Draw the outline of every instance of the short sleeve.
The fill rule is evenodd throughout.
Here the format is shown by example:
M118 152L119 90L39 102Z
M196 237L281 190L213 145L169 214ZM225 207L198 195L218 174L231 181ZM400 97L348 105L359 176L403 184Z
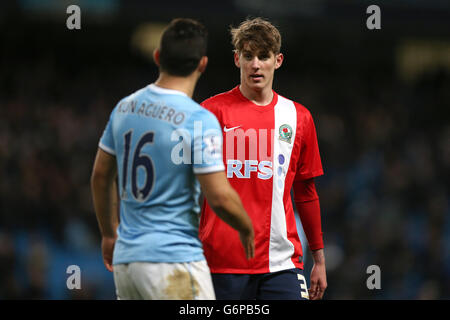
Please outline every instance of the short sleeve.
M112 122L114 111L113 111L110 116L109 120L105 128L102 136L99 142L99 148L108 153L115 156L116 154L115 148L114 139L112 128Z
M215 116L210 112L204 109L200 110L202 111L197 112L193 118L193 141L192 145L193 171L196 174L203 174L216 172L225 170L222 153L222 147L223 139L219 123Z
M304 126L302 132L301 142L300 153L299 159L297 165L297 170L295 180L304 180L316 177L322 175L323 171L319 150L316 131L313 119L308 110L307 113L303 116Z

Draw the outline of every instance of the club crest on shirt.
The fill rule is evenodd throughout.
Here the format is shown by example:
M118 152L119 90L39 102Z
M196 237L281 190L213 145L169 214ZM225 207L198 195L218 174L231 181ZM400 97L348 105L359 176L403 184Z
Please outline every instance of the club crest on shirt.
M292 133L293 132L291 127L288 124L284 124L279 127L279 140L291 143Z

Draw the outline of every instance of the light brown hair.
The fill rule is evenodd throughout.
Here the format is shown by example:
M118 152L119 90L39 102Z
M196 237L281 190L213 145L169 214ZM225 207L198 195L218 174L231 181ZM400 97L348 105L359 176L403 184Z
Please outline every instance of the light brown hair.
M253 52L265 51L266 52L270 51L276 54L280 53L281 43L281 36L279 31L273 24L268 21L258 17L253 19L247 19L244 21L236 28L231 27L230 31L232 38L232 43L236 52L241 52L246 44L249 44L249 49Z

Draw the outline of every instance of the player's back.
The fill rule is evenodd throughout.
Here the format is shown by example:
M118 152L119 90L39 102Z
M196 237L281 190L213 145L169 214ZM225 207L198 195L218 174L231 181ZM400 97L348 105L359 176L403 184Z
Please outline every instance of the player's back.
M199 185L195 178L192 163L193 158L194 126L197 120L218 127L217 121L212 114L201 107L186 95L178 91L160 88L152 84L121 100L112 113L107 127L100 143L102 149L115 155L117 160L120 203L120 222L117 241L115 247L113 264L126 263L137 261L166 262L179 262L196 261L204 259L201 243L198 238L198 215L200 210L198 205Z

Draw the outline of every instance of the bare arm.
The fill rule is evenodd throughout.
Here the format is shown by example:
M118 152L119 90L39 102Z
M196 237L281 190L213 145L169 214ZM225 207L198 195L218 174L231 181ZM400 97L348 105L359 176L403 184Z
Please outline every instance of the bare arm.
M102 252L105 265L109 271L112 271L112 255L116 238L117 236L116 231L118 224L118 210L117 185L115 181L117 174L116 158L100 149L98 149L91 177L91 187L95 211L100 230L102 237Z
M326 269L324 253L323 249L313 250L312 253L314 263L313 267L311 271L311 278L310 276L311 287L309 291L311 300L317 300L322 299L326 288L327 288Z
M198 174L197 177L202 187L203 194L211 207L221 219L239 232L241 241L244 247L248 260L254 256L254 232L251 220L247 214L243 206L239 196L229 183L224 172L214 172L216 173L204 174Z

